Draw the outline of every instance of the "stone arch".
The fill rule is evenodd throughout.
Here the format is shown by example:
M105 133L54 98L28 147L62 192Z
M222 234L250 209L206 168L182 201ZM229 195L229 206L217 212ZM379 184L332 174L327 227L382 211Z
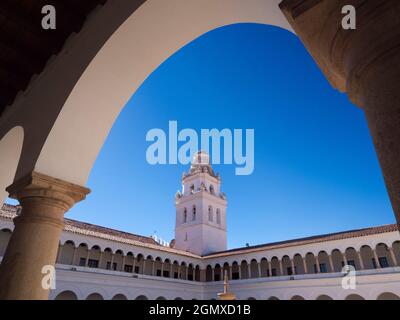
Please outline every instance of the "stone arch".
M101 294L97 293L91 293L93 294L89 294L85 300L104 300L103 296Z
M315 257L313 253L309 252L310 253L307 253L305 257L308 274L312 274L317 273L317 270L316 261Z
M391 292L383 292L385 293L381 293L377 298L377 300L400 300L400 297L397 295Z
M14 180L16 174L17 168L20 162L21 155L24 142L24 129L20 126L16 126L7 132L0 140L0 156L1 154L0 163L0 206L1 208L4 202L8 194L5 189L12 184Z
M281 300L279 298L275 296L272 296L267 299L268 300L272 300L270 301L275 300Z
M52 83L48 91L60 82L56 75L60 78L72 72L68 64L75 63L76 67L65 82L60 97L53 93L39 100L32 99L31 104L49 104L51 98L53 102L52 107L59 111L58 116L47 138L43 144L36 165L37 171L80 185L85 185L92 166L116 118L128 100L144 81L159 65L184 46L207 32L223 26L239 23L257 23L277 26L284 29L292 30L278 6L281 0L253 1L247 5L241 0L225 0L200 3L196 0L177 1L160 1L148 0L136 11L136 7L131 4L119 5L109 4L96 16L92 18L83 35L77 39L75 45L69 48L69 57L60 56L69 62L59 65L56 60L51 71L41 78L41 85L31 89L32 95L48 83ZM91 130L87 130L87 122L95 117L102 120ZM114 18L108 29L101 19ZM75 147L75 150L67 150L66 145ZM74 128L71 128L71 115L74 120ZM165 17L159 12L169 12ZM58 147L63 140L63 148ZM93 37L91 32L96 33Z
M212 270L212 269L211 265L207 265L206 270L206 281L209 282L213 281Z
M140 295L136 297L135 300L148 300L148 298L144 295Z
M373 252L372 248L368 245L362 245L360 249L360 253L363 264L364 265L364 269L374 269L376 268L376 264L374 264L374 260L375 261Z
M162 275L162 270L163 266L162 259L159 257L158 256L155 260L154 265L154 270L155 274L153 275L161 277Z
M232 267L232 280L239 280L240 278L240 266L239 266L237 261L234 261L232 264L231 269Z
M55 300L78 300L78 298L76 294L72 291L68 290L60 293L55 297Z
M345 254L348 266L349 265L353 265L356 270L360 270L361 268L360 260L357 252L355 248L351 247L347 247L345 251Z
M184 299L180 297L177 297L173 300L184 300Z
M160 296L155 299L156 300L167 300L165 297L161 296Z
M331 254L333 266L334 268L333 272L341 272L344 264L342 252L338 249L334 249Z
M292 275L294 271L293 269L292 271L291 261L290 257L288 255L284 255L281 260L282 262L283 275Z
M280 268L280 264L279 260L275 255L271 260L271 276L280 276L281 274Z
M221 281L223 278L222 272L222 268L221 268L220 264L216 264L214 268L214 277L213 281Z
M150 255L148 255L145 260L144 263L144 269L143 274L148 275L153 275L153 271L154 261L152 256Z
M303 257L299 254L295 254L293 258L295 269L295 274L304 274L306 273L304 267Z

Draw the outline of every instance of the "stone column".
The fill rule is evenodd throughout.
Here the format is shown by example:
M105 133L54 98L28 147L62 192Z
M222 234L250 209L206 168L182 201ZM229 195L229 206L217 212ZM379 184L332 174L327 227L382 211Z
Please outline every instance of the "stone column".
M393 247L390 247L389 250L392 260L394 264L394 266L398 266L398 262L394 252L393 249Z
M71 265L75 266L73 265L75 265L76 255L77 249L74 244L73 254L72 261L71 260Z
M294 259L291 259L291 265L292 271L292 275L295 275L296 274L295 269Z
M262 276L261 267L261 263L258 263L258 277L261 278Z
M319 259L318 254L315 258L316 264L316 271L317 273L321 273Z
M358 257L360 264L361 271L362 270L364 270L365 266L364 268L364 264L361 253L358 251L357 250Z
M330 267L331 272L333 273L335 272L334 267L333 260L331 255L328 255L328 256Z
M268 261L269 275L271 278L272 276L272 261Z
M50 177L36 172L32 172L6 189L11 197L19 200L22 207L21 215L14 219L15 227L0 268L0 300L48 300L49 289L42 287L42 281L45 275L41 273L44 266L54 266L60 237L64 226L64 214L77 202L83 200L88 193L89 189Z
M307 266L306 257L302 257L304 270L305 274L308 274L308 267Z
M99 259L98 268L101 269L103 254L103 253L100 249L100 254Z
M400 70L400 27L398 15L400 8L400 1L396 0L374 1L364 1L361 6L359 0L349 0L344 4L353 5L356 9L356 29L343 28L342 21L344 17L342 13L343 1L301 1L283 0L280 5L283 12L291 25L319 66L332 86L342 92L346 92L353 103L364 110L394 212L400 227L400 92L399 88Z
M376 264L376 268L379 269L381 268L380 263L378 256L375 249L374 251L373 249L373 254Z
M280 276L283 276L284 275L283 268L282 260L280 258L279 262L280 274Z
M90 257L90 250L88 246L88 250L85 262L85 267L88 267L88 265Z

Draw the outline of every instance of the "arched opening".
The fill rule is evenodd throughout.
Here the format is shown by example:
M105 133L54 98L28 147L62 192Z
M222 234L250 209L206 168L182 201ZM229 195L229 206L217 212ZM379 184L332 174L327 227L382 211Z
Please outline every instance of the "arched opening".
M363 264L364 265L364 269L375 269L376 267L373 251L371 247L367 245L363 245L360 249L360 253Z
M396 266L399 266L400 264L400 241L395 241L394 243L393 241L392 247L393 253L396 260L395 263L396 261Z
M201 282L201 273L200 266L198 265L196 265L195 272L195 281L199 282L200 280Z
M172 268L172 274L173 278L178 279L179 277L179 265L178 261L175 260L173 263Z
M258 300L256 298L252 297L248 297L247 300Z
M271 275L269 275L269 271L268 260L266 258L262 258L260 264L261 273L261 277L267 277Z
M167 300L165 297L161 296L160 296L156 298L157 302L159 300Z
M184 300L184 299L180 297L177 297L173 300Z
M394 263L390 253L389 248L386 244L382 243L379 243L375 248L378 259L377 263L380 268L384 268L393 267L394 265Z
M144 263L144 272L143 274L152 276L153 275L154 261L152 256L150 254L146 259Z
M163 275L163 277L167 278L171 277L172 271L172 265L170 260L168 259L167 258L164 262Z
M89 251L88 245L84 243L81 243L78 247L76 251L76 256L75 260L73 264L82 267L86 267L87 263L87 259Z
M347 262L347 265L349 265L353 266L356 270L360 270L361 268L360 262L357 251L354 248L350 247L345 250L345 254Z
M111 270L112 266L112 263L111 263L113 259L113 252L111 248L105 248L103 254L102 260L100 264L100 268L102 269Z
M162 276L162 261L160 257L156 257L154 265L155 273L154 275L160 277Z
M117 271L123 271L123 267L124 253L122 250L117 250L114 256L114 260L112 266L112 270Z
M143 274L144 272L144 262L145 260L143 255L142 254L138 254L134 259L135 265L134 272L137 274Z
M95 245L89 251L88 255L88 259L87 266L90 268L99 268L100 257L101 253L101 249L99 246Z
M240 265L241 271L241 279L248 279L249 277L249 267L247 261L243 260L241 263L241 267Z
M144 295L139 295L138 298L137 296L135 300L148 300L148 298Z
M228 263L226 263L228 262L224 263L223 268L222 276L224 280L225 274L225 272L228 276L228 279L231 280L230 267Z
M258 260L252 259L250 265L251 274L251 278L258 278L260 277L259 270L259 265L257 261Z
M299 295L296 295L294 296L289 300L305 300L305 298Z
M279 259L277 257L273 257L271 260L271 276L279 276L281 275L280 264Z
M222 280L222 276L221 267L219 264L216 264L214 268L214 281L220 281Z
M336 249L334 249L331 254L334 270L334 272L341 272L344 265L343 256L342 252L340 250Z
M363 297L357 294L352 294L348 295L345 299L346 300L366 300Z
M187 279L190 281L194 281L194 269L193 264L189 264L187 272L188 272Z
M397 295L393 293L389 292L385 292L381 294L377 297L377 300L400 300L400 297Z
M123 267L123 271L127 273L132 273L134 272L133 268L134 262L134 254L132 252L128 252L126 256L125 255L125 259Z
M209 206L208 209L208 219L211 223L212 222L214 221L213 214L213 210L212 206Z
M97 293L93 293L89 295L86 299L87 300L104 300L103 296L101 294Z
M126 296L122 294L118 294L114 296L111 300L120 300L118 301L128 300Z
M72 291L63 291L55 297L55 300L78 300L78 298L76 294Z
M283 271L283 275L293 275L294 271L292 268L291 261L289 257L289 256L286 255L282 257L282 263Z
M295 269L295 274L304 274L306 273L304 267L303 257L299 254L297 254L293 257Z
M318 273L318 271L315 257L313 253L307 253L305 257L308 274L314 274Z
M240 268L237 262L235 260L232 264L232 280L239 280L241 278L240 275Z
M272 296L267 299L269 300L274 301L281 300L279 298L275 296Z
M326 295L322 295L318 296L316 300L333 300L330 296Z
M319 269L320 273L325 273L332 272L331 267L330 269L330 264L328 255L325 251L321 251L320 253L319 251L318 257Z

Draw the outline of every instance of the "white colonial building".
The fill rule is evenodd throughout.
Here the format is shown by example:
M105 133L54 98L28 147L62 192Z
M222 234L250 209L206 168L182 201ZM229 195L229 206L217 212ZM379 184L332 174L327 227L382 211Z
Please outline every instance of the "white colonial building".
M216 299L223 288L223 274L227 272L233 293L240 299L320 299L400 299L400 236L396 225L387 225L242 248L227 250L226 231L226 197L221 191L221 178L213 172L207 155L200 152L195 156L189 173L183 176L183 191L176 194L176 238L168 247L151 237L136 235L65 218L64 232L61 237L56 268L56 288L50 292L50 299L86 299L90 300L107 299ZM4 205L0 213L0 262L14 227L13 220L20 212L19 206ZM352 266L356 270L348 274L342 272L343 266Z

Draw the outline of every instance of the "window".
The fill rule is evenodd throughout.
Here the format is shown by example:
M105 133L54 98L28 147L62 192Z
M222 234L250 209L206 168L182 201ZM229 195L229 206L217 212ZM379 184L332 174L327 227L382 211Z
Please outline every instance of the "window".
M168 278L169 278L169 271L165 271L164 269L163 273L163 277Z
M389 266L389 265L388 261L386 257L379 257L378 260L379 258L379 263L382 269L383 268L388 268Z
M186 232L184 241L188 241L188 234Z
M111 263L109 260L106 264L106 269L109 270L111 269Z
M192 219L194 222L196 219L196 207L194 204L193 208L193 212Z
M327 268L325 263L322 263L318 266L320 266L320 272L323 273L327 273Z
M183 223L186 223L187 221L187 210L188 209L184 208L183 217Z
M138 273L140 272L140 270L139 266L135 266L135 273L139 274Z
M88 263L88 267L93 268L98 268L99 261L97 260L89 259Z
M293 267L288 267L287 270L287 274L289 275L293 275L292 268Z
M274 276L272 277L277 276L277 272L275 268L272 268L271 271L271 276Z
M177 279L178 279L178 272L174 272L174 278Z
M210 192L211 194L215 194L214 187L213 185L210 185Z
M158 269L156 271L156 276L161 277L161 271L162 270Z
M112 265L112 270L116 271L117 269L117 263L114 262Z
M353 260L348 260L347 263L347 265L353 266L355 270L356 268L355 261Z
M125 265L124 267L124 271L128 273L132 273L133 271L133 266L131 265Z
M193 185L191 185L190 190L191 193L193 194L195 190L195 186Z
M208 210L209 221L213 221L213 209L211 205L210 207L209 205Z
M86 265L86 258L80 258L79 262L79 266L85 267Z
M192 274L188 274L188 276L187 276L189 281L193 281L193 275Z
M220 209L217 209L216 214L217 224L221 224L221 218Z

